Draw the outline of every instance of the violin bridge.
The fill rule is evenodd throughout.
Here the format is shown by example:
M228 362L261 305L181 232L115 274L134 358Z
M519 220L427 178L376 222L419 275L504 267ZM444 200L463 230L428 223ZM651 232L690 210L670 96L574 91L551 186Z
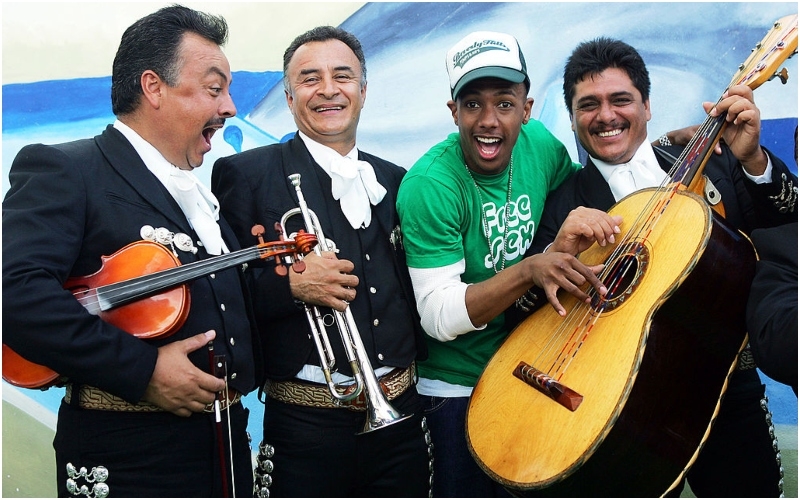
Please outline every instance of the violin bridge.
M582 402L583 396L566 386L557 381L545 373L526 363L521 361L513 372L513 375L555 401L569 410L574 412Z

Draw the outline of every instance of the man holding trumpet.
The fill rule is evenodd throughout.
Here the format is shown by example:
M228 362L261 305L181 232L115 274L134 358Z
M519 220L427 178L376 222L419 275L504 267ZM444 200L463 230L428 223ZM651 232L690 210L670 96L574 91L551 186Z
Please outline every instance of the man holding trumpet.
M396 194L405 169L356 149L357 124L366 95L366 66L360 43L352 34L335 27L317 27L295 39L284 54L284 81L286 98L299 132L286 143L262 147L216 161L211 185L221 204L221 211L242 241L251 241L250 228L257 223L268 228L266 238L279 238L300 230L317 233L323 241L318 251L303 258L304 269L290 267L288 280L277 276L271 267L251 268L249 278L258 326L264 348L266 372L264 433L256 470L256 496L299 497L428 496L431 471L429 440L414 382L414 361L426 354L399 233L399 221L395 208ZM354 330L344 343L338 329ZM356 388L358 377L366 381ZM355 352L345 352L351 343Z

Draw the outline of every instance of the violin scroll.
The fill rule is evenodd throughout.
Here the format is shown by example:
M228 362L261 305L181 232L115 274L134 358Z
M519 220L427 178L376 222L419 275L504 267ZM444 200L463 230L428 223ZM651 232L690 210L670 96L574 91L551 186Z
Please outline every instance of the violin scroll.
M292 267L296 272L300 273L305 270L305 265L301 260L294 257L296 254L304 255L312 251L317 242L316 237L301 230L296 234L294 239L286 239L281 228L275 227L281 240L272 242L265 243L263 237L265 229L262 225L256 224L251 229L251 234L257 237L259 242L257 246L262 253L261 258L274 258L276 264L275 271L279 276L286 276L288 272L285 265L281 260L282 256L288 262L292 262Z
M302 229L292 235L294 239L286 239L285 225L281 222L276 222L274 228L280 239L279 243L288 244L293 244L295 249L294 254L286 257L286 262L291 264L293 270L299 274L305 271L306 267L302 259L303 256L311 252L318 243L317 236ZM285 265L282 263L276 266L275 271L279 276L286 276L288 271Z

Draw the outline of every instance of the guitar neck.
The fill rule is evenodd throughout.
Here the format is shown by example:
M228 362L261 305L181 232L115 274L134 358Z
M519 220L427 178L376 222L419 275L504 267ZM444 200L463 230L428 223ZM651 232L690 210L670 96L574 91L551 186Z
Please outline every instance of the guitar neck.
M778 76L785 85L788 76L784 68L783 72L776 71L782 63L796 53L798 45L797 15L793 14L777 20L764 38L753 50L745 62L741 64L729 83L728 88L737 85L747 85L753 92L762 84ZM728 123L723 116L715 117L707 116L669 173L673 183L683 185L690 191L699 192L698 186L702 183L702 172L709 157L719 142Z
M670 179L675 184L680 184L690 190L695 191L695 187L701 180L703 171L709 157L719 142L726 127L727 123L724 116L712 117L708 114L704 121L682 152L670 171Z

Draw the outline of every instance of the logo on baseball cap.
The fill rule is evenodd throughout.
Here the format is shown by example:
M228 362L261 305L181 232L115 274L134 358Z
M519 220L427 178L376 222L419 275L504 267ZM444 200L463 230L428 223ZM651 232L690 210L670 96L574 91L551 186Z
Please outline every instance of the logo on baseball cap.
M480 78L493 77L516 83L525 83L528 88L530 84L524 58L516 38L508 34L484 31L470 33L447 52L446 61L452 96L454 100L466 84Z

